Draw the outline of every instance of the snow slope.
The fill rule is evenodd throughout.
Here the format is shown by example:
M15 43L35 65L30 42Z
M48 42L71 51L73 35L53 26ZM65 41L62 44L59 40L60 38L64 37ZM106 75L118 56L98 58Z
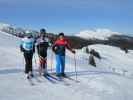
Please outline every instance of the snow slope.
M102 40L106 39L112 35L120 35L123 33L115 32L114 32L108 29L102 29L98 28L100 29L90 30L86 30L82 31L78 34L75 35L86 39L98 39Z
M8 35L2 34L0 32L0 81L1 79L0 86L0 100L89 100L87 99L96 100L132 100L133 96L133 78L131 77L127 77L126 75L118 74L109 69L108 68L104 69L107 66L103 66L104 68L102 68L102 63L103 61L104 64L107 59L110 63L109 65L113 66L112 61L114 63L116 59L112 59L112 55L116 55L115 51L118 53L119 57L125 57L126 55L119 55L123 53L117 49L119 48L108 47L107 45L107 48L113 48L108 50L114 50L110 55L106 55L107 49L102 50L102 46L96 45L98 46L93 46L96 47L100 52L100 48L104 59L102 59L100 63L97 59L98 64L98 68L95 68L87 64L87 60L85 60L84 61L83 54L85 58L86 59L87 55L80 52L82 51L77 51L76 57L77 65L78 82L75 81L75 72L74 59L74 55L69 52L67 52L66 63L66 69L67 75L71 77L71 79L63 79L65 80L60 82L56 80L54 84L42 77L37 77L33 79L33 81L35 85L31 86L28 80L27 81L23 72L24 66L23 61L23 57L19 50L19 39L16 38ZM54 61L54 58L50 55L52 54L50 50L49 49L48 58L48 67L49 73L51 68L51 63L49 62L55 62L50 60L52 57ZM127 58L131 60L132 60L133 52L131 51L127 56L125 60L124 65L126 62ZM125 65L125 67L127 66L127 70L132 70L131 66L130 65ZM33 65L35 70L38 67L35 63ZM55 70L54 69L55 63L52 64L53 70L54 72ZM123 60L118 60L120 64L123 63ZM133 65L133 63L129 61L131 65ZM121 66L118 67L121 68ZM34 58L33 61L35 60Z
M126 54L124 51L117 47L110 46L106 45L97 44L95 45L88 46L88 48L89 50L94 49L99 52L102 57L102 58L103 59L99 60L96 58L95 57L98 67L100 68L104 68L102 69L109 68L114 68L118 70L125 70L129 71L133 73L133 66L132 68L133 64L133 60L132 62L133 58L133 50L129 50L129 53ZM86 52L83 50L81 51L80 51L82 56L83 56L82 52ZM88 55L84 55L84 58L85 56L87 60Z

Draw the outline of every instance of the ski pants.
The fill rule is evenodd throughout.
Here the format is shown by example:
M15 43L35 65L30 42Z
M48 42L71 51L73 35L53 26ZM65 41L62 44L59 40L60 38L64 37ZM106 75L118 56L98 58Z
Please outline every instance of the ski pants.
M39 56L39 66L40 64L39 70L45 72L43 73L47 73L47 57L44 58L44 57Z
M39 69L40 71L43 70L45 74L46 72L47 74L47 49L38 49L39 62L40 66Z
M24 52L25 64L25 73L33 72L32 71L32 63L33 53L31 52L32 53L28 53Z
M64 73L65 69L65 56L63 56L56 54L56 74L59 74Z

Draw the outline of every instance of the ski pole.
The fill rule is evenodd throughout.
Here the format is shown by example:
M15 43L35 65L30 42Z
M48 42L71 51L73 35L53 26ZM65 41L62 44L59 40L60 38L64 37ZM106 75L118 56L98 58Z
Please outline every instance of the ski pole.
M77 68L76 61L76 57L74 53L74 60L75 68L75 72L76 82L77 80Z
M52 73L53 61L53 52L51 50L51 73Z
M37 63L35 55L33 55L35 64L36 67L37 65Z
M23 62L22 60L23 66L24 68L25 66L25 58L23 56L22 58ZM24 71L25 73L25 70Z

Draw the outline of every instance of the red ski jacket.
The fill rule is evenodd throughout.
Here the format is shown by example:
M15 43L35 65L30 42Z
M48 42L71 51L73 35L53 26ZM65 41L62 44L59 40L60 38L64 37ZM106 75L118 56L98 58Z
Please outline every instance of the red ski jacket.
M57 39L54 44L52 50L53 48L53 51L57 54L64 56L65 54L65 50L66 48L70 50L71 50L71 48L68 42L65 38L61 39Z

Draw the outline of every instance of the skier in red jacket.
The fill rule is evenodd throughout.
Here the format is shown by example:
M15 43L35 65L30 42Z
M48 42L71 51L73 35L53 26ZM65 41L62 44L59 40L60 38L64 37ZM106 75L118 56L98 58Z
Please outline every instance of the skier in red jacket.
M56 57L56 76L61 77L61 76L64 77L67 75L64 73L65 69L65 54L66 48L72 52L73 53L75 53L75 50L72 49L69 44L67 40L65 39L64 34L65 33L59 33L59 35L57 39L54 43L53 47L52 48L55 53Z

